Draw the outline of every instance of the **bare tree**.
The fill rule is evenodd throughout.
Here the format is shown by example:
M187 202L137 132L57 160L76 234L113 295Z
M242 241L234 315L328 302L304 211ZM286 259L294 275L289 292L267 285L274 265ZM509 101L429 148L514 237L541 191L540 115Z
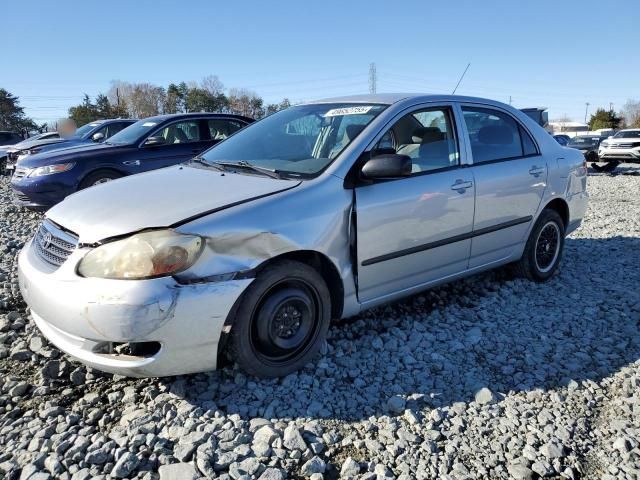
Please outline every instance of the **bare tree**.
M622 114L624 118L624 122L625 126L635 128L640 128L640 101L636 100L629 99L624 105L622 110Z
M264 116L265 112L263 104L263 99L256 93L250 90L242 88L233 88L229 90L228 97L228 108L231 112L255 118L260 118Z
M208 75L202 79L200 87L205 90L211 95L216 97L220 95L224 94L224 86L220 79L219 79L217 75Z
M113 105L117 105L118 101L127 108L129 115L133 118L143 118L160 114L164 111L164 107L166 100L166 92L164 88L159 86L148 83L131 83L118 80L112 80L110 89L107 94L108 99Z

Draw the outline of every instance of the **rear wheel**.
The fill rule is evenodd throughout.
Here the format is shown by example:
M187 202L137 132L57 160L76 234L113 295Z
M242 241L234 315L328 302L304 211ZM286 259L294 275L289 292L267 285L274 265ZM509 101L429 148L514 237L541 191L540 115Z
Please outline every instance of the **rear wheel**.
M102 170L93 172L83 179L84 180L80 183L79 190L104 183L106 183L112 180L123 177L120 173L114 171L106 170Z
M229 353L242 369L252 375L260 377L276 377L286 375L302 367L316 355L325 340L330 321L331 311L330 293L322 277L315 269L299 262L286 260L275 263L261 271L243 296L232 323Z
M529 237L522 257L516 265L516 270L518 274L531 280L542 282L550 278L558 267L563 253L565 227L561 217L555 210L546 209L540 215Z

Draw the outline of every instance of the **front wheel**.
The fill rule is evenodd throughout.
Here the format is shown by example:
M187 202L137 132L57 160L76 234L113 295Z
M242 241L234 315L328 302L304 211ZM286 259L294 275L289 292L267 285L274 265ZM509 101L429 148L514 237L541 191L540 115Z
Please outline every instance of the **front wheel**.
M258 377L274 377L283 376L298 370L317 354L325 340L331 317L331 303L329 291L321 275L312 267L296 261L285 260L272 264L261 271L242 297L232 323L229 353L245 372Z
M123 177L120 173L114 171L106 170L101 171L97 171L93 172L85 177L79 186L79 190L111 181Z
M561 259L563 250L565 233L564 222L557 212L546 208L539 217L529 237L522 257L516 265L517 274L534 281L541 282L548 280L557 269Z

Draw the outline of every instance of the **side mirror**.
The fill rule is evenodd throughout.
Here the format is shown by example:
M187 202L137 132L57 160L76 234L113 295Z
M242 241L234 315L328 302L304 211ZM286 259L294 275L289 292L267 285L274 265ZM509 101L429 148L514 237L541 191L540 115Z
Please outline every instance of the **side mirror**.
M104 133L100 132L93 134L92 137L91 137L93 141L98 143L103 141L105 140L105 136Z
M165 144L165 140L164 137L160 136L152 136L148 138L147 139L143 145L146 147L156 146Z
M405 177L410 176L412 172L412 162L409 156L398 154L385 153L374 157L367 161L362 168L361 172L363 177L369 179L385 179Z

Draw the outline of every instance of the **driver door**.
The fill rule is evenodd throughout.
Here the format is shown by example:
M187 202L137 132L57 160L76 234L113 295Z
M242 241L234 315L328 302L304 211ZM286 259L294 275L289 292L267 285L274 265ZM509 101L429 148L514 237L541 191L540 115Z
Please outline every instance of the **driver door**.
M403 116L382 136L380 142L373 148L388 148L391 141L396 153L408 155L412 161L412 176L390 180L380 180L355 187L358 291L359 301L365 303L432 282L464 271L467 267L471 245L471 233L473 225L475 187L470 169L461 167L460 134L455 125L452 105L415 109Z

